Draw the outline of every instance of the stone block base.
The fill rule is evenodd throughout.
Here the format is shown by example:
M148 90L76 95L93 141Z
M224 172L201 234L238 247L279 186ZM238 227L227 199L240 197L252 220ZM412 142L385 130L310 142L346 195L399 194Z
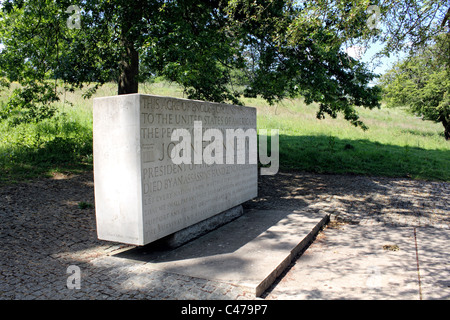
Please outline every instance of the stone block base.
M156 241L157 242L153 244L159 247L160 246L166 248L176 248L190 241L198 238L205 234L222 226L229 222L230 222L239 217L244 213L242 205L240 205L224 211L207 219L183 229L165 237Z

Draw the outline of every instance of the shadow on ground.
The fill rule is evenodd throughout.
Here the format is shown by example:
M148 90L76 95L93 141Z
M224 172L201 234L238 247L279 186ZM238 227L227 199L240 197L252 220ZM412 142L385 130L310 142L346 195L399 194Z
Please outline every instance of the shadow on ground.
M1 247L0 274L3 285L1 297L6 299L16 297L27 296L32 288L37 288L36 292L48 291L47 297L56 297L55 292L65 292L67 276L66 269L71 264L79 265L89 275L95 275L99 280L98 287L115 281L106 277L111 273L111 265L92 265L97 258L107 256L122 245L98 240L96 233L95 212L94 208L80 209L79 202L94 204L94 188L92 171L84 174L69 176L57 176L52 179L44 179L28 183L20 183L0 187L0 214L2 221L0 228ZM384 223L405 226L437 226L450 224L448 210L450 206L448 197L443 196L450 194L450 184L445 182L433 182L396 178L368 177L362 176L317 174L288 172L281 172L274 176L259 176L259 194L257 198L244 204L244 210L260 209L325 211L337 214L342 220L357 223L368 217ZM119 296L121 288L110 284L111 296ZM266 226L248 233L248 237L253 237L263 231ZM103 292L107 289L94 289L90 293ZM79 292L80 297L88 297L87 293ZM120 268L113 271L121 273ZM88 280L84 285L88 287Z

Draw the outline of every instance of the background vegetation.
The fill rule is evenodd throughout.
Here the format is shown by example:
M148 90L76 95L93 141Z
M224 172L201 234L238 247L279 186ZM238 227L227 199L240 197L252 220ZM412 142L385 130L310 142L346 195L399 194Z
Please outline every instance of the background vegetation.
M369 129L365 131L352 125L341 116L336 119L328 119L318 120L316 116L318 106L314 104L306 105L302 99L286 99L272 107L262 98L243 98L243 104L258 108L258 128L273 129L278 128L280 132L280 170L296 170L321 173L356 174L450 181L450 143L443 138L442 125L420 119L403 108L384 108L368 110L361 107L357 111ZM94 97L85 100L79 92L67 92L61 96L57 106L57 115L53 118L38 122L22 123L13 127L6 118L0 121L0 183L9 183L44 176L50 176L56 172L71 173L92 169L92 99L96 96L107 96L117 94L116 84L110 83L100 88ZM155 81L140 84L139 92L174 97L184 97L183 87L160 79ZM9 91L2 91L0 104L8 98Z
M450 139L449 82L450 4L439 0L383 1L361 0L346 1L310 0L205 1L187 0L162 1L142 0L3 0L0 12L0 87L4 88L0 98L0 182L18 181L56 172L71 172L92 169L92 97L141 92L219 102L228 102L258 107L258 128L280 129L280 162L282 170L303 170L311 172L377 175L449 180L449 145L437 126L421 119L441 121L446 130L445 137ZM381 87L370 85L377 77L368 65L348 54L348 49L362 48L376 42L384 46L377 55L388 55L401 52L408 54L410 63L401 64L382 81L386 102L400 109L383 108ZM155 80L155 75L173 82Z

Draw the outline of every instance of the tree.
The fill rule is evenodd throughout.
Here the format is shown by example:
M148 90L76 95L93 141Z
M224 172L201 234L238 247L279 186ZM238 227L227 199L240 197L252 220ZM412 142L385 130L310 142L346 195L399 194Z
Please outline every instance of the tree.
M403 2L387 0L379 3L383 28L375 37L385 44L384 49L378 54L388 56L393 53L402 51L408 54L406 58L395 65L383 76L380 83L383 88L385 100L389 106L407 106L412 113L420 116L424 119L442 123L444 127L444 133L446 140L450 139L450 121L449 114L450 84L449 80L450 48L450 1L428 0L423 1L413 0Z
M389 55L395 52L406 51L412 54L421 49L433 44L437 36L447 31L450 26L450 2L439 0L410 0L404 1L387 0L374 2L380 6L380 20L382 24L380 31L377 35L377 39L386 44L380 54L383 55Z
M62 81L68 90L83 88L86 83L95 83L94 87L86 92L87 97L105 82L117 81L119 94L136 93L139 82L150 76L162 75L181 84L190 98L221 102L240 103L241 94L249 96L260 95L272 104L286 97L305 96L307 102L317 102L321 105L317 116L321 118L328 114L335 118L340 111L354 125L364 127L355 110L355 105L371 108L379 106L380 90L367 84L375 77L364 64L349 57L343 50L343 43L356 39L366 39L374 33L366 24L368 0L338 1L306 1L299 3L288 0L263 0L252 2L241 0L220 1L216 0L203 1L185 0L164 1L152 0L8 0L2 2L2 13L0 17L0 40L4 47L0 54L0 75L9 81L17 81L22 85L9 101L7 110L27 110L30 119L51 114L50 103L58 99L57 80ZM66 23L74 14L66 9L74 5L80 7L81 29L69 29ZM248 82L243 90L233 87L233 73L237 70L245 74Z
M268 1L257 6L245 1L233 1L230 6L234 32L242 35L245 40L243 49L251 53L246 61L246 69L251 80L244 93L249 96L260 95L270 102L278 101L285 97L304 96L307 103L315 102L319 103L318 118L324 118L326 113L334 118L340 112L354 125L366 129L353 106L378 107L379 87L368 87L369 82L376 76L360 62L348 56L342 48L346 41L370 37L371 31L366 24L368 15L366 11L369 1L354 1L350 2L332 1L303 1L300 5L284 8L280 5L274 5Z
M410 56L396 65L382 77L381 82L384 92L385 99L388 105L392 107L401 106L407 106L412 113L421 117L425 120L429 120L440 123L444 126L444 135L446 140L450 140L450 34L442 34L436 38L436 44L427 48L422 49L415 54Z

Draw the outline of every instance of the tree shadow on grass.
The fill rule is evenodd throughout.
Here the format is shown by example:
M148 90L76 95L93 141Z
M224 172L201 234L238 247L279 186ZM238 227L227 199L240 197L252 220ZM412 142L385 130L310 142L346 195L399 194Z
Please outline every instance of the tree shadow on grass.
M415 147L390 145L360 139L356 140L340 139L333 136L318 135L314 136L294 136L280 135L280 163L281 169L319 173L352 174L371 176L403 177L416 179L450 181L450 150L432 150ZM442 144L448 143L443 139Z

